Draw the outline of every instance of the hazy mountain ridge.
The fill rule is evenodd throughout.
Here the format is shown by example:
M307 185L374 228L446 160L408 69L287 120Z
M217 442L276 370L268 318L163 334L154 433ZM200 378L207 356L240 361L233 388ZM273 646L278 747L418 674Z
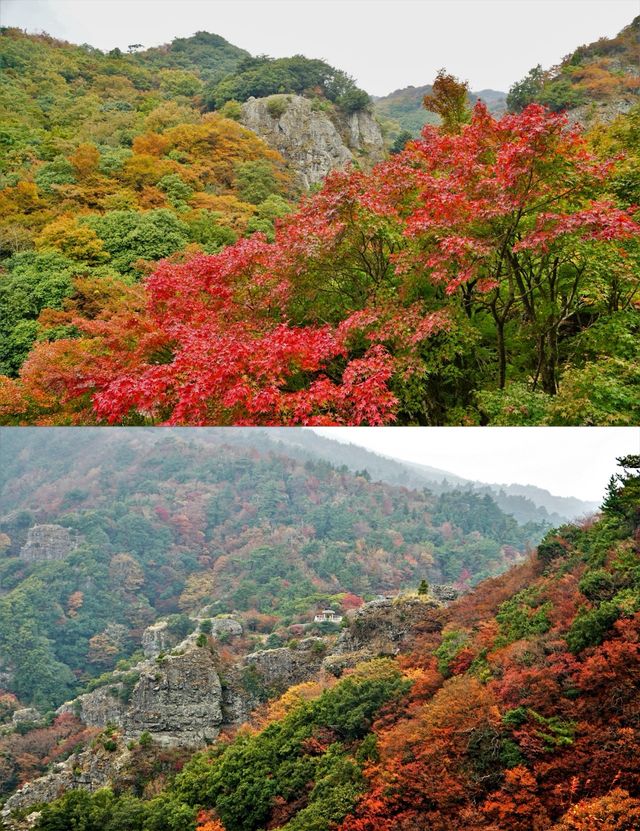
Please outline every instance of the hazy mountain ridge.
M358 445L335 442L309 430L299 430L295 428L273 428L267 433L262 431L266 437L272 436L289 447L298 446L338 466L344 464L351 470L366 469L374 479L378 478L391 484L409 487L426 487L437 493L461 487L490 492L494 498L507 513L511 513L520 521L526 522L536 516L538 520L556 524L583 516L597 508L597 503L569 497L557 496L544 489L524 484L490 484L474 481L434 467L381 455Z

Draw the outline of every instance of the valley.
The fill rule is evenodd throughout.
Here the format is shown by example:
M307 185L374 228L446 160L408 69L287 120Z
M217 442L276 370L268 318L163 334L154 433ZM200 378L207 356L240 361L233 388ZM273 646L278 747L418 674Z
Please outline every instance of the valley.
M597 514L554 528L519 524L484 494L470 488L432 493L376 482L365 468L354 474L318 457L341 453L331 440L299 430L288 443L258 431L202 431L202 439L189 440L189 431L3 431L3 452L10 463L2 482L0 626L2 673L0 752L4 804L1 815L8 831L74 827L171 831L257 831L262 828L363 830L417 828L425 816L436 829L578 829L584 816L621 817L620 831L631 831L640 807L637 796L638 558L639 457L623 457ZM361 455L392 469L403 464L365 451Z

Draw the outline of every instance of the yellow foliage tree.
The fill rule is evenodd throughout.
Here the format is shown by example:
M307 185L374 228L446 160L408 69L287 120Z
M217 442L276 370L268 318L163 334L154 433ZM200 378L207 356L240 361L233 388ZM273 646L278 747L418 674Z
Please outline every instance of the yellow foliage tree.
M79 223L77 219L69 216L63 216L46 225L34 240L38 250L49 249L56 249L71 259L92 264L102 263L110 259L109 253L104 250L104 244L93 229Z
M75 151L69 158L78 179L83 180L88 179L96 173L100 158L100 153L95 144L89 143L82 143L77 147Z

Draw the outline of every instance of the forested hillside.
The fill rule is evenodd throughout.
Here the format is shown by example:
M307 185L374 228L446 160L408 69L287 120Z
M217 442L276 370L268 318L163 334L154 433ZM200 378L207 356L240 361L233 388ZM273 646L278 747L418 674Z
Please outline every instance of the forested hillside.
M280 156L239 122L246 97L265 96L254 114L279 136L290 96L301 93L310 144L326 129L340 142L336 125L315 115L340 110L346 127L358 134L369 99L344 73L319 60L251 58L216 36L202 33L158 50L104 53L9 29L0 36L3 72L0 250L0 417L5 424L118 424L128 425L453 424L635 424L638 420L639 173L638 106L624 106L610 124L581 132L567 115L536 103L496 120L480 102L470 111L468 87L442 70L424 104L440 117L440 127L426 126L419 140L398 142L389 158L369 170L362 157L346 149L323 187L300 201ZM577 51L573 69L605 50L611 77L628 86L627 58L638 26L636 21L616 39Z
M367 105L368 98L345 74L318 60L254 58L217 36L202 31L190 38L177 38L169 46L124 54L117 49L105 54L86 45L76 46L42 35L27 35L16 29L3 29L0 35L2 79L0 146L0 374L16 375L35 340L43 336L40 313L53 325L46 340L73 336L75 327L57 319L56 311L66 304L95 316L137 291L131 287L164 256L180 260L200 252L211 253L259 230L272 239L275 220L288 212L295 190L282 158L239 122L239 102L250 96L284 92L307 93L328 106L351 112ZM227 95L230 84L242 85Z
M547 536L530 559L425 619L423 628L416 627L414 647L397 658L376 659L335 678L291 689L256 725L196 756L167 782L165 772L157 780L161 793L147 782L147 797L104 789L93 795L79 789L44 807L34 826L42 831L73 827L89 831L127 828L166 831L255 831L266 828L294 831L415 831L426 828L441 831L636 831L640 820L638 708L640 597L639 543L640 456L622 458L623 472L611 481L600 518L579 526L564 526Z
M558 66L545 70L539 65L531 70L525 78L513 85L506 100L511 110L520 111L531 102L538 102L556 111L568 109L575 110L582 120L604 118L611 121L619 112L626 112L637 103L640 89L640 41L640 15L614 38L602 38L590 44L580 46L564 59Z
M406 142L408 133L412 138L418 138L424 124L437 124L439 120L437 115L425 109L423 105L424 96L432 94L434 87L430 84L420 86L411 86L397 90L384 97L375 98L374 109L381 119L396 122L397 126L389 124L387 128L391 131L397 141L402 135ZM468 98L471 107L479 99L483 101L494 116L499 116L505 113L506 105L506 93L487 89L469 93Z
M542 525L521 525L500 510L489 496L457 491L437 496L372 482L367 474L355 475L321 461L299 461L239 444L207 446L186 437L147 441L141 431L26 431L19 429L2 432L2 516L0 520L0 649L6 686L22 700L46 709L58 703L138 648L142 630L160 616L195 611L210 603L215 614L236 611L271 631L296 622L308 622L318 604L338 603L348 594L368 596L402 587L417 587L421 579L464 585L503 570L540 537ZM43 528L44 543L33 544L32 528Z

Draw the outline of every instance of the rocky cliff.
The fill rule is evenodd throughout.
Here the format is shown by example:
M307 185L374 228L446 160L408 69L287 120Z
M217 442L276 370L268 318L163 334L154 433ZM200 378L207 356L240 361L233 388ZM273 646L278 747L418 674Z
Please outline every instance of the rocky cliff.
M20 551L20 558L28 562L37 562L63 559L77 546L77 540L72 536L67 528L53 524L34 525L29 530L25 544Z
M347 628L340 635L332 651L323 661L323 669L338 676L345 668L353 666L361 661L384 655L396 655L404 649L417 631L437 631L442 625L436 613L443 605L432 596L399 596L401 597L375 600L365 604L350 614Z
M57 765L52 772L26 785L8 799L0 815L10 829L29 827L10 818L13 811L24 812L41 802L48 802L70 788L94 789L118 782L130 759L129 748L145 734L147 740L163 748L197 748L213 741L224 727L247 721L253 709L266 700L285 691L289 687L328 672L335 675L363 660L382 655L395 655L406 647L416 632L435 631L442 626L437 613L443 604L433 597L402 596L373 601L349 614L347 628L336 638L309 637L285 647L255 651L222 668L216 649L216 631L205 642L194 633L185 638L172 652L145 659L130 671L114 673L109 683L62 706L57 713L72 712L91 727L104 728L110 725L117 731L117 749L105 754L105 744L98 742ZM241 625L230 619L220 619L220 630L237 632ZM160 622L149 628L161 629Z
M145 668L133 690L122 720L123 731L127 737L138 738L144 732L150 733L156 741L169 746L201 746L217 737L223 721L222 706L222 687L212 654L209 649L196 647L180 655L169 655Z
M260 651L247 655L244 660L244 667L254 673L270 696L284 692L289 687L300 683L310 678L320 670L323 659L327 651L327 644L323 638L314 637L304 639L293 648L287 647Z
M278 95L260 99L252 98L242 105L241 123L253 131L283 156L296 176L298 184L304 188L320 183L329 172L355 162L368 168L384 158L384 145L380 128L371 114L365 110L349 114L343 113L333 107L323 108L313 101L298 95Z

